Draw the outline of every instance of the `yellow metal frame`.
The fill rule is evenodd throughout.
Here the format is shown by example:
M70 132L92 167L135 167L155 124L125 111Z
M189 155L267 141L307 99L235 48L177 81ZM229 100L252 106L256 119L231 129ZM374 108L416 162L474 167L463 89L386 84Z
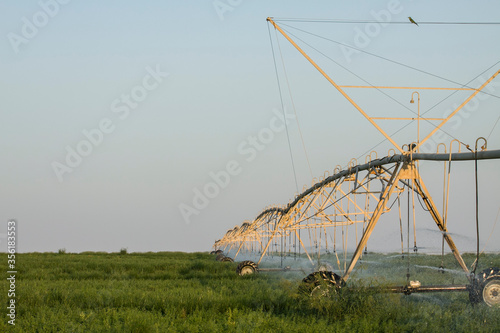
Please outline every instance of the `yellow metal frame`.
M447 122L488 84L500 73L500 69L477 89L467 88L457 88L411 87L366 86L359 86L339 85L330 78L299 46L274 22L272 18L268 17L267 21L271 23L302 55L328 80L355 108L390 142L402 153L404 153L400 147L373 119L409 119L413 120L415 118L383 118L371 117L341 88L364 88L387 89L412 89L445 90L470 90L474 91L470 96L447 117L443 119L437 118L424 118L428 120L442 120L424 139L418 142L414 149L418 151L419 147ZM419 116L417 120L421 120Z
M266 19L381 133L391 142L402 155L393 154L373 162L371 153L366 158L366 164L360 167L355 159L350 161L347 171L335 168L333 175L323 178L304 191L285 207L273 207L265 209L255 220L244 222L241 227L237 226L227 231L223 238L214 243L214 248L229 251L237 247L235 258L244 250L250 250L257 246L261 252L257 265L268 252L273 241L293 236L297 239L310 261L313 262L303 238L299 234L299 230L308 230L309 245L317 244L319 231L319 242L323 234L327 243L327 228L334 228L334 234L337 227L346 228L351 225L363 224L363 232L358 242L357 227L355 228L357 245L348 266L343 269L343 279L347 281L381 216L390 210L387 204L392 195L401 193L405 187L411 188L413 195L420 195L425 205L456 259L467 275L469 271L452 238L448 233L446 219L441 216L416 167L413 159L422 144L427 140L499 74L499 70L477 89L469 88L407 87L379 86L358 86L338 85L270 18ZM342 88L408 89L421 90L469 90L474 92L446 118L420 118L420 109L417 118L370 117ZM385 119L408 120L431 120L442 121L421 141L419 127L417 143L411 150L404 151L404 144L401 148L375 121ZM392 171L383 165L394 163ZM341 271L339 259L337 255L337 262ZM452 155L450 146L450 162ZM371 185L374 180L377 185ZM446 196L446 210L448 205ZM333 239L335 245L336 236Z

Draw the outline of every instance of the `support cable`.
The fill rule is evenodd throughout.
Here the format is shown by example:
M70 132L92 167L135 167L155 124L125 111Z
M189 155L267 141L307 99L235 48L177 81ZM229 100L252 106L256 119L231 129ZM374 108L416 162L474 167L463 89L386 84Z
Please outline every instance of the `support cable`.
M393 62L398 64L435 77L461 85L463 87L468 87L466 86L480 75L475 78L464 85L460 83L450 80L428 72L397 62L391 60L387 58L366 52L367 51L359 50L373 56L381 58L388 61ZM353 75L359 78L373 87L373 85L338 63L326 55L303 40L295 35L287 31L291 35L324 56L328 59L336 64ZM286 26L330 41L337 43L337 42L326 38L289 25L281 24ZM422 114L423 115L430 111L445 100L457 92L454 92L439 102ZM377 90L383 94L392 99L407 109L414 113L414 112L404 105L390 96L383 92L378 89ZM409 122L399 130L395 132L392 136L393 136L403 129L411 124L413 122ZM481 91L481 93L487 94L500 99L500 96L498 96ZM388 139L383 139L380 143L373 147L370 151L377 147L379 145ZM498 62L481 73L482 74L500 62ZM456 140L454 136L440 129L445 133ZM428 121L431 125L436 126Z
M290 86L283 56L280 45L278 35L276 38L279 51L284 74L286 81L289 94L292 106L295 116L295 120L296 120L299 133L304 151L306 159L309 169L311 175L311 179L314 178L310 162L305 144L303 137L295 105ZM277 36L277 31L276 34Z
M330 39L307 31L302 29L297 28L293 26L281 23L281 25L294 29L321 39L323 39L342 46L353 49L362 53L364 53L383 60L411 69L424 74L438 78L451 83L459 85L463 88L472 88L466 85L470 83L470 81L465 85L438 75L417 68L385 57L364 50ZM495 95L484 92L481 93L490 95L497 98L500 98L500 96Z
M340 64L336 61L305 41L294 34L289 32L285 30L286 32L328 59L354 76L358 78L370 86L375 86L350 70ZM415 112L408 107L397 100L380 89L376 88L379 92L395 102L411 112L411 113L415 114ZM450 81L463 87L467 87L468 84L500 62L499 61L468 82L464 85L460 83L452 81ZM426 111L420 116L423 116L445 100L457 92L455 91ZM394 132L391 136L392 137L399 132L414 122L410 121L405 125L398 130ZM386 138L379 143L373 147L369 150L367 152L374 150L378 146L387 140ZM449 133L445 131L441 128L441 131L459 142L459 140ZM427 123L434 127L438 127L430 121L426 120ZM500 98L500 96L490 94L483 92L484 93L495 97ZM425 72L425 73L433 76L437 76L430 73ZM367 153L365 153L359 156L361 157ZM441 79L448 80L443 78Z
M268 30L272 53L273 57L273 61L275 69L276 76L278 87L280 98L281 105L284 119L286 119L285 115L285 111L281 87L279 80L278 70L276 62L276 58L274 53L274 49L272 39L269 24L268 26ZM289 134L287 122L285 121L284 120L287 137L291 161L294 177L297 193L299 190L295 168L294 164L292 151L291 147Z
M322 19L300 18L273 18L277 22L287 22L314 23L326 23L349 24L374 23L380 23L380 21L374 20L362 20L340 19ZM453 21L449 22L443 21L424 21L422 22L418 22L419 25L500 25L500 22L465 22ZM409 21L396 21L384 22L384 24L402 24L409 25L414 24Z
M493 126L491 130L486 139L489 140L489 139L495 128L499 122L500 120L500 116L499 116Z

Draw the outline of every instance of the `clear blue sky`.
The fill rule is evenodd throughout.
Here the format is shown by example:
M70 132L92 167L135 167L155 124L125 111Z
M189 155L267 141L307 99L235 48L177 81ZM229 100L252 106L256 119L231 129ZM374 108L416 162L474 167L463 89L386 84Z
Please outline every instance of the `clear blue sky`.
M207 251L228 229L254 217L268 205L287 203L296 193L286 131L276 131L263 148L252 153L250 139L275 122L275 110L281 110L266 17L359 20L375 20L380 13L390 12L390 22L407 22L408 15L418 21L475 22L498 22L499 1L440 1L226 1L5 1L0 1L0 121L2 162L0 166L0 221L17 218L19 251L117 251L123 247L131 251ZM302 29L464 84L500 60L499 25L432 25L394 24L370 26L366 23L347 24L282 22ZM352 157L360 157L384 138L354 109L281 37L280 43L299 121L315 178L338 165L345 166ZM456 86L451 83L360 53L347 56L337 44L286 28L371 84L418 86ZM472 145L478 136L489 136L489 149L500 149L500 125L489 135L499 115L500 99L487 97L444 128L449 135ZM499 161L482 164L484 234L489 235L498 209ZM237 164L228 184L223 186L186 224L179 207L184 204L192 207L197 190L201 190L234 160ZM288 128L299 187L312 182L295 119L291 120ZM353 91L353 96L374 115L411 111L371 91ZM362 81L309 48L310 53L340 84L358 84ZM455 211L472 204L472 164L467 164L454 181L466 184L461 197L451 208ZM441 116L468 95L460 92L441 103L427 115ZM421 108L425 111L444 98L447 93L421 93ZM394 136L399 144L413 141L417 130L414 125ZM410 91L390 92L392 97L412 110ZM285 107L293 113L282 71L279 67ZM474 224L468 220L456 232L466 238ZM375 148L382 157L391 146L386 142ZM431 166L426 171L432 181L441 181ZM498 64L483 74L484 79L500 68ZM490 93L500 95L498 78ZM388 133L397 130L402 124L388 124ZM86 156L74 157L71 152L80 149ZM478 86L481 80L474 80L469 85Z

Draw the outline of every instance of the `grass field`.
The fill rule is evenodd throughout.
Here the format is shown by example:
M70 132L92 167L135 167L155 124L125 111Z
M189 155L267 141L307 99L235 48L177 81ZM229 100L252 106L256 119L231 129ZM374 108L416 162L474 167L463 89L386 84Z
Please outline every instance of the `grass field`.
M0 323L0 332L271 332L500 332L500 309L469 305L467 293L445 293L404 295L379 293L351 287L372 284L404 283L407 266L400 256L366 255L348 287L328 298L311 298L298 293L298 287L305 274L301 272L262 273L241 277L235 273L236 263L216 262L214 256L206 253L120 253L39 253L17 254L16 308L17 314L15 327L8 324L6 315ZM465 283L463 276L454 272L458 269L450 256L446 257L447 272L442 274L433 269L441 264L441 256L417 255L412 261L411 275L429 283ZM482 260L483 266L500 266L500 255L486 255ZM7 304L8 283L4 278L1 283L3 304ZM2 269L7 272L5 259Z

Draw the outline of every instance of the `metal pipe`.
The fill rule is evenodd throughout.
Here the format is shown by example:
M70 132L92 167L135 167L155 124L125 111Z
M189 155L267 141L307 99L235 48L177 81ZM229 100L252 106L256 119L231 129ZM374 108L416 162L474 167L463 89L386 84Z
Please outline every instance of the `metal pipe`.
M451 161L475 160L476 158L475 154L470 152L465 152L463 153L455 153L451 154L445 153L441 154L431 153L415 153L411 155L403 154L399 154L385 157L357 166L354 168L343 170L333 175L326 178L322 181L317 183L297 196L294 201L288 204L286 208L274 208L266 209L257 216L255 220L256 220L271 212L287 213L293 207L304 197L310 194L319 188L338 179L354 174L357 172L367 170L376 167L398 162L410 160ZM485 151L477 152L477 160L488 159L500 159L500 150L491 150Z
M397 293L403 293L409 295L413 293L436 292L446 292L467 291L469 286L465 285L435 285L433 286L428 286L414 287L408 286L388 287L386 288L382 287L380 288L374 287L374 289L380 289L383 291L387 291Z
M413 160L423 160L446 161L450 161L450 154L435 154L417 153L412 154ZM500 159L500 150L486 150L484 151L477 152L477 160L488 159ZM474 152L465 152L463 153L451 153L451 161L455 161L474 160L476 159Z

